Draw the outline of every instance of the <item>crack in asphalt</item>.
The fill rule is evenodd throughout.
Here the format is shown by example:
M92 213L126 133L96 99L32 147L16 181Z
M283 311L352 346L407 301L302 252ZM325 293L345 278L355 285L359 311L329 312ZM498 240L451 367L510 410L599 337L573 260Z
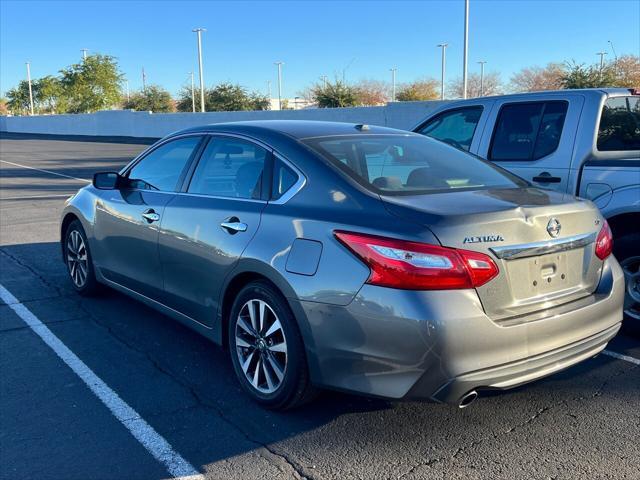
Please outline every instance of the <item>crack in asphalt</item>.
M112 328L102 322L83 304L83 300L75 295L64 294L60 287L51 283L48 279L30 265L14 255L10 254L0 247L0 252L33 274L40 282L56 291L59 296L50 298L69 298L78 306L81 311L97 325L107 331L111 337L115 339L122 345L146 358L154 368L188 391L195 401L195 404L179 408L172 411L146 416L155 417L163 416L198 407L203 407L215 411L219 418L238 432L249 442L265 450L268 455L259 454L283 473L288 475L293 473L294 478L302 480L313 480L315 478L304 473L305 467L285 453L278 451L266 443L254 438L240 426L236 423L217 405L209 402L191 385L181 380L172 372L161 365L147 352L136 347L114 332ZM292 470L288 473L281 468L281 463L285 464ZM4 331L16 330L29 327L18 327ZM29 302L39 301L43 299L36 299ZM60 321L51 323L61 323L65 321ZM69 319L69 321L81 319Z
M616 378L630 371L640 368L637 366L633 366L629 369L622 368L617 373L611 376L600 385L589 397L585 396L580 396L572 398L568 400L564 399L539 409L531 416L523 422L517 424L501 432L497 432L486 436L477 440L473 440L465 446L458 447L452 455L430 459L424 462L421 462L413 466L408 470L397 477L399 479L405 478L418 469L424 467L429 467L437 463L455 459L460 455L484 442L498 439L532 423L544 414L557 407L563 405L570 407L569 403L597 397L601 396L608 384Z

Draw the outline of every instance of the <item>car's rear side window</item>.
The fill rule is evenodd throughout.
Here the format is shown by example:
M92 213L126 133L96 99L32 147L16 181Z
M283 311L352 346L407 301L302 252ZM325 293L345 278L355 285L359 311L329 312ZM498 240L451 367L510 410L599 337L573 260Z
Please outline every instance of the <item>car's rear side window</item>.
M617 151L640 150L640 96L610 97L605 103L602 110L598 132L597 147L598 151Z
M563 128L568 106L567 101L550 101L546 102L537 102L505 104L500 110L494 130L488 159L500 161L529 161L539 159L554 152L558 147Z
M487 162L436 140L418 135L359 135L355 136L323 137L308 140L304 142L349 176L367 188L377 193L388 195L418 194L465 189L510 188L526 186L526 182Z
M475 131L483 111L483 106L473 106L449 110L441 113L429 120L415 132L431 137L449 144L464 151L469 151Z
M262 192L262 179L266 158L268 154L267 150L253 143L235 138L215 137L210 140L201 156L188 188L188 192L192 193L224 197L251 199L260 199Z

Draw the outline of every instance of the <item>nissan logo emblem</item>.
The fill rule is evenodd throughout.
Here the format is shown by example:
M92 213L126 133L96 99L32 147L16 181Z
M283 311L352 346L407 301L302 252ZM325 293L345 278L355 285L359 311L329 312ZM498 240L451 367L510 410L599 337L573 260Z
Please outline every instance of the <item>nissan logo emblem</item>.
M558 236L561 230L561 225L559 221L555 218L551 218L548 223L546 229L550 236L554 238Z

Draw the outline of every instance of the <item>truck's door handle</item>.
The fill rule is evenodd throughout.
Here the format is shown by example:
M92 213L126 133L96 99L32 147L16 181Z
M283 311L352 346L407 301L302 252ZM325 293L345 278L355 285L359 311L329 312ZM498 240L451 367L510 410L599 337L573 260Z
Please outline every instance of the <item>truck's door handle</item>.
M546 172L542 172L537 176L533 177L532 181L539 183L560 183L562 178L553 176L550 173Z
M220 225L223 229L227 230L228 233L233 234L240 232L245 232L248 227L246 223L241 223L238 219L234 218L229 220L236 220L234 221L226 221L221 223Z
M150 223L156 222L160 219L160 215L156 213L153 209L149 209L142 213L142 217Z

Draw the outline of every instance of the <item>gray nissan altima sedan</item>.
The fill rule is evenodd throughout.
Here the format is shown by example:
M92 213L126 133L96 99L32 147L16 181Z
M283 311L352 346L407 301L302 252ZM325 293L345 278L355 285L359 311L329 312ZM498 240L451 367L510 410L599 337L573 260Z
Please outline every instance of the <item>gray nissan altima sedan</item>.
M120 172L96 173L93 182L67 201L61 224L63 258L76 291L92 295L101 284L110 286L182 322L227 348L237 377L247 393L263 406L281 409L296 406L311 398L316 388L330 388L395 399L429 399L467 407L483 389L508 389L564 369L599 353L620 328L624 291L623 273L611 253L612 237L606 222L591 202L553 191L539 189L494 165L433 139L393 129L372 126L324 122L272 121L221 124L189 129L168 136L144 151Z

